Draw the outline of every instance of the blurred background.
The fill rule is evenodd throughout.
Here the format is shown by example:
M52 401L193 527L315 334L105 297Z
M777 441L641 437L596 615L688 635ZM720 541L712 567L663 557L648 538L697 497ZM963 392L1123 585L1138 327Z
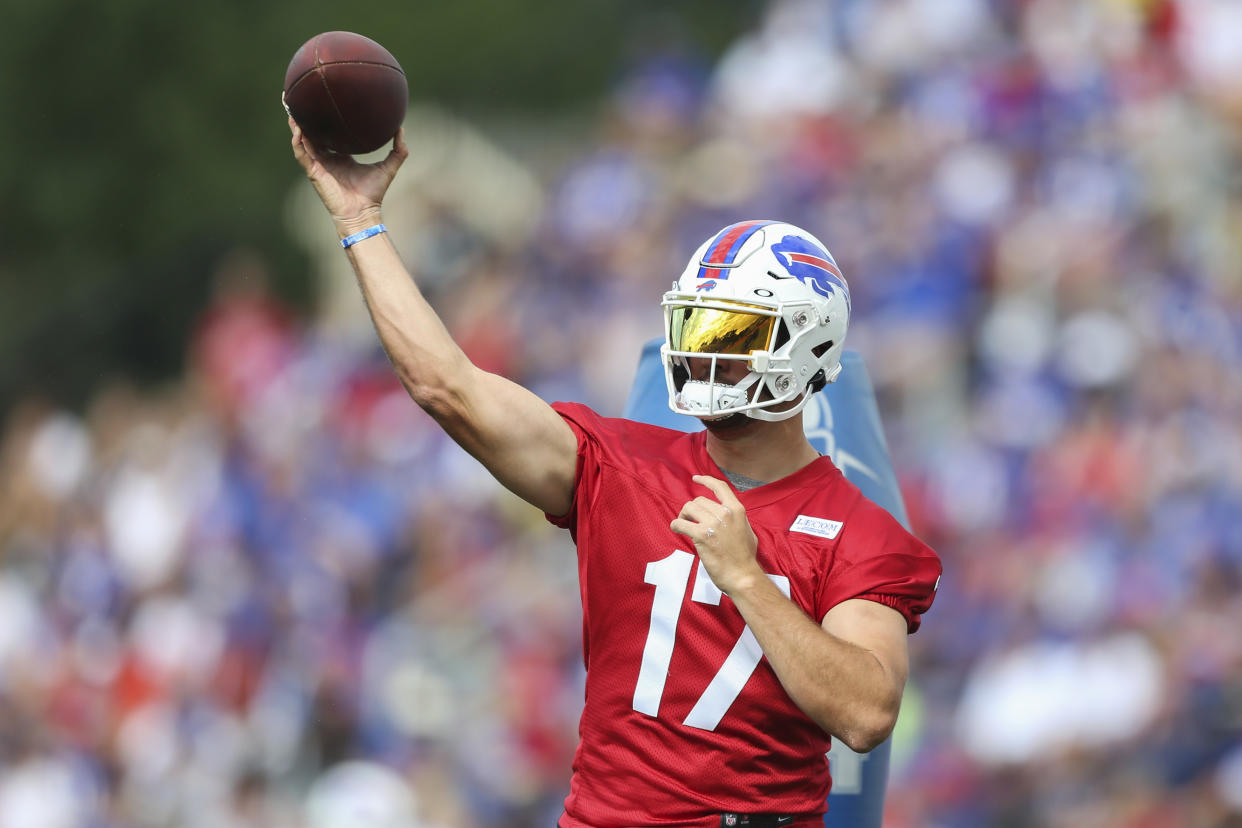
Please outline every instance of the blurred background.
M643 341L660 334L659 297L698 244L722 225L748 216L787 219L819 234L843 266L855 300L850 342L868 361L915 531L941 553L946 569L938 600L912 643L912 676L895 740L886 822L892 826L1242 826L1242 5L1232 0L774 0L392 4L344 16L329 2L173 4L58 2L11 4L0 32L0 414L0 828L343 828L552 826L566 790L582 689L577 587L570 539L499 487L404 397L373 335L329 223L291 157L278 93L289 56L315 32L350 28L383 42L408 70L411 156L390 194L385 218L399 248L470 357L544 395L620 413Z

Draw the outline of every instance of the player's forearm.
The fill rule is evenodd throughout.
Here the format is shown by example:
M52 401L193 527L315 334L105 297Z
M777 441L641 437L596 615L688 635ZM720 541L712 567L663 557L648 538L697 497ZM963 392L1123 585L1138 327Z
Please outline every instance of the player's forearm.
M380 339L400 379L413 399L433 416L448 405L447 398L453 396L455 384L468 376L471 364L416 285L385 232L355 244L346 251L354 268L365 301ZM352 232L380 221L377 215L363 222L338 223L338 235L343 237Z
M769 579L761 577L745 588L735 590L729 595L750 627L775 673L792 700L825 731L858 752L866 752L878 746L891 732L897 718L904 682L888 673L878 658L867 650L830 634L781 593Z

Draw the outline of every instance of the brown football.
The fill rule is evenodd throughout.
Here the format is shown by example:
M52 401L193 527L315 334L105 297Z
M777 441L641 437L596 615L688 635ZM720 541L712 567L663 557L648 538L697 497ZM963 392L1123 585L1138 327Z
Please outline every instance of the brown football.
M352 32L334 31L319 34L311 38L296 51L287 69L282 97L285 108L316 148L336 153L357 154L375 151L393 137L403 122L408 102L408 85L404 71L392 54L374 40Z

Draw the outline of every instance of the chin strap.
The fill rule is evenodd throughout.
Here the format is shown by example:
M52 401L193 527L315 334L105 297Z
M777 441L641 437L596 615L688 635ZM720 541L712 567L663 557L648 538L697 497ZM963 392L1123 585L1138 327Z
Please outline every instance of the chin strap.
M769 409L751 409L743 413L753 418L769 422L777 422L791 418L800 412L806 405L814 392L808 387L795 405L788 409L777 411Z

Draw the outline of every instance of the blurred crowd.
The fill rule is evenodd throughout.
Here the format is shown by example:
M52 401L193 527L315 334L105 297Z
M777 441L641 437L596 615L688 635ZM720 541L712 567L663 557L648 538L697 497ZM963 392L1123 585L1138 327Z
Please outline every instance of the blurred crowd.
M659 297L703 238L738 218L775 217L807 227L829 245L850 281L855 312L849 341L869 365L915 531L940 552L946 567L939 598L912 643L912 677L895 741L886 820L890 826L1242 826L1242 5L1226 0L773 0L719 61L707 65L667 36L636 56L582 139L546 135L561 154L526 153L443 112L415 108L407 128L413 151L385 212L396 243L468 355L551 399L577 399L619 415L644 341L660 335ZM185 377L158 391L109 382L81 412L24 399L8 413L0 454L0 828L386 828L475 828L554 825L567 785L582 689L578 597L571 541L495 483L405 398L376 342L323 211L298 179L289 206L291 232L306 240L323 290L315 317L296 316L267 292L264 261L242 250L220 262L215 297L188 340Z

